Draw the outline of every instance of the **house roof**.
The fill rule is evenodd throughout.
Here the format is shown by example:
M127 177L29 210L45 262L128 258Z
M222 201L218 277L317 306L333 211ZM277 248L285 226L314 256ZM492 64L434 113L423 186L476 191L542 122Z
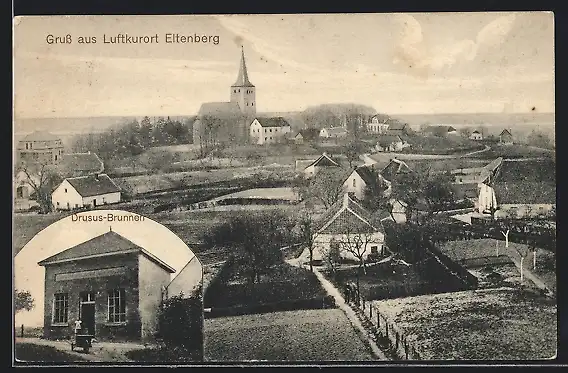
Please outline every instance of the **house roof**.
M408 124L404 123L391 123L393 124L389 124L388 130L394 130L399 131L404 130L408 128Z
M368 211L349 197L348 193L345 193L340 200L336 201L322 216L317 222L315 226L316 232L328 234L363 233L382 232L382 225L376 221L375 217Z
M498 204L556 204L556 184L551 182L531 181L520 181L518 182L498 182L493 185L496 199Z
M325 167L329 166L334 167L340 167L339 163L334 160L331 158L325 153L323 153L320 157L307 166L306 167L306 168L312 166Z
M371 120L375 118L381 123L385 123L391 118L387 115L383 114L376 114L371 117Z
M25 136L21 141L52 141L61 140L60 137L56 136L49 132L45 131L35 131Z
M398 142L402 142L402 138L398 135L387 135L389 134L385 135L379 136L378 140L378 144L381 146L388 146L394 143Z
M481 134L478 130L475 130L471 133L474 134Z
M402 173L411 173L414 171L408 166L407 162L394 158L380 171L381 175L385 177L387 180L397 174Z
M451 126L439 125L437 126L427 126L423 131L423 132L442 135L451 132L455 132L456 130L455 128Z
M39 266L44 266L54 264L95 258L114 255L137 253L141 253L171 273L175 273L175 270L157 257L114 231L109 231L80 244L38 262Z
M207 102L202 104L199 110L198 115L202 117L204 116L208 116L224 118L229 117L239 117L243 115L237 103L235 102Z
M335 135L347 133L347 130L343 127L328 127L330 128L325 128L329 135Z
M104 165L101 159L94 153L87 152L89 153L76 153L64 154L61 161L60 165L65 171L74 172L80 172L99 173L104 170Z
M82 197L86 197L110 193L120 192L122 190L105 174L98 175L91 175L78 177L68 178L66 179L73 187Z
M282 117L272 117L270 118L256 118L256 119L262 127L288 127L291 125Z
M510 130L506 129L504 129L500 134L499 136L502 136L507 135L512 136L512 134Z
M241 58L238 75L236 82L231 86L233 87L254 87L254 86L249 80L244 53L244 51L242 48Z
M296 138L302 138L304 137L301 132L296 133L293 137Z
M377 184L380 177L381 179L382 177L378 171L374 170L376 169L371 165L372 166L366 165L358 167L352 172L356 172L361 178L365 183L367 185Z

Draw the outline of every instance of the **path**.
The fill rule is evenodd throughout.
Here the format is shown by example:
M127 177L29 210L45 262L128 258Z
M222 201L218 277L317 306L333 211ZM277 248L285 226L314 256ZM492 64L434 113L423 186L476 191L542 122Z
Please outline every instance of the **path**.
M370 334L363 326L360 320L353 309L348 305L339 290L329 281L315 268L313 268L314 273L327 293L334 297L336 305L343 311L353 326L360 333L366 338L375 356L381 360L389 360L385 353L377 346ZM303 268L298 258L287 260L286 262L297 267Z
M402 160L429 159L452 159L468 157L477 154L485 152L492 148L486 144L484 149L478 150L471 152L463 154L442 155L440 154L424 154L402 153L377 153L388 155L392 158L397 158ZM377 161L370 157L369 154L361 154L360 159L367 165L371 165L377 163Z
M145 345L126 342L114 343L116 342L93 342L90 350L88 354L83 352L81 348L74 351L71 350L71 346L69 341L58 341L35 338L16 338L16 343L29 343L39 345L51 346L70 355L75 356L81 359L97 362L129 362L134 361L126 357L126 353L133 350L144 349Z
M554 294L552 291L542 280L529 269L523 266L523 276L530 280L539 288L546 291L550 297ZM509 251L508 255L518 269L521 270L521 265L520 261L515 254L511 252L513 250L507 250ZM530 256L526 258L524 260L525 264Z

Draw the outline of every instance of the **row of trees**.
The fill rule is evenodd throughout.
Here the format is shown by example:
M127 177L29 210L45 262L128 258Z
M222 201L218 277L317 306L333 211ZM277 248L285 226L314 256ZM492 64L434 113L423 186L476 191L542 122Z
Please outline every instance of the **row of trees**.
M104 131L99 133L91 133L78 135L74 138L71 149L74 152L85 152L90 151L96 153L105 161L113 159L139 155L151 147L171 145L187 144L192 142L192 132L193 118L188 118L183 121L160 117L153 120L146 116L140 121L134 119L126 123L116 126L111 127Z

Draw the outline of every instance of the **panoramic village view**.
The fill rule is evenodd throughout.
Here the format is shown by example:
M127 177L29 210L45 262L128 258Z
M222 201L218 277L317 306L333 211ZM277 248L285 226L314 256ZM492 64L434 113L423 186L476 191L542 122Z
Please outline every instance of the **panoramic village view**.
M49 58L41 66L51 73L79 61L71 74L88 75L88 81L57 77L34 81L32 47L25 49L26 19L19 25L23 52L16 49L13 193L14 310L15 359L22 362L83 362L166 363L264 361L542 360L555 358L557 345L556 246L556 165L554 125L553 17L547 13L477 14L355 15L206 17L198 21L222 31L219 45L191 46L222 55L218 74L194 61L173 57L163 65L188 74L163 80L185 95L171 100L196 102L196 110L168 109L159 75L142 76L156 55L119 70L116 76L105 78L106 70L125 62L120 52L91 62L82 49ZM291 50L266 23L276 22L288 31L306 32L302 52L315 48L306 30L314 30L323 45L334 27L367 29L383 19L397 48L375 43L373 53L346 37L327 47L313 59L330 58L330 64L314 69ZM64 233L34 239L66 219L67 235L80 222L94 221L105 220L101 230L49 251ZM45 83L68 91L63 100L49 96L51 104L41 115L21 103L48 93L30 86ZM121 231L121 224L140 224L132 232L149 232L163 247L152 250ZM363 54L381 55L393 69L377 81ZM451 48L427 56L422 41L441 39L440 43L466 35ZM131 110L98 112L103 105L116 107L140 100ZM193 88L191 69L208 71ZM143 93L130 77L155 85ZM132 89L132 97L120 98L111 89ZM463 25L455 35L447 36L449 26ZM334 70L343 61L354 70ZM76 115L88 105L89 115ZM132 17L121 25L135 25ZM197 20L181 17L188 25Z

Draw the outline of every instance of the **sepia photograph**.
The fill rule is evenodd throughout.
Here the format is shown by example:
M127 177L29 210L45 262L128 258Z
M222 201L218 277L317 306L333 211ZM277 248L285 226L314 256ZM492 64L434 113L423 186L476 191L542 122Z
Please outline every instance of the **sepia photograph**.
M554 13L540 12L269 14L255 15L21 16L13 18L13 165L12 169L13 365L124 364L128 365L319 364L369 364L451 362L551 361L557 358L555 81Z

